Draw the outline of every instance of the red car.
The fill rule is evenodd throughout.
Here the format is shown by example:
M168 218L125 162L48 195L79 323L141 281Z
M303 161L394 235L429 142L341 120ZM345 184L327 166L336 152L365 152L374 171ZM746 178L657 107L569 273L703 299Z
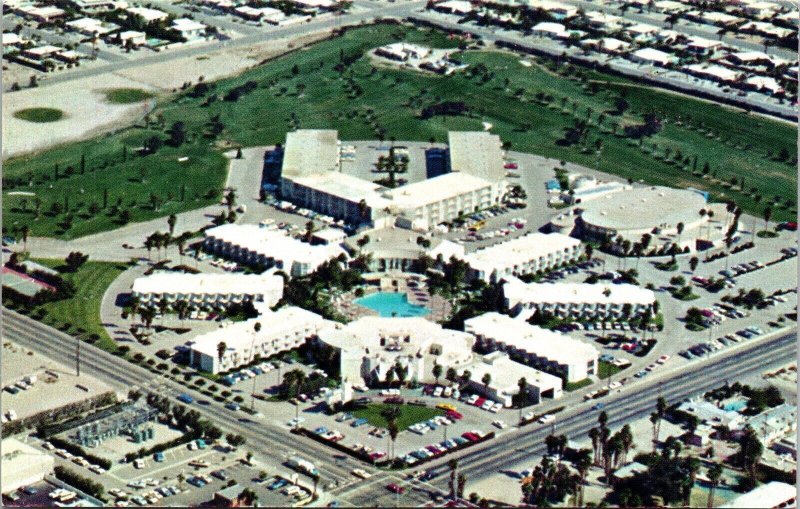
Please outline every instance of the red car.
M475 401L474 406L478 407L482 407L486 400L485 398L480 397Z
M473 442L477 441L481 437L479 437L475 434L470 432L466 432L462 434L462 437Z
M518 167L517 163L506 163L504 166L505 169L510 169L514 170L518 169Z
M404 488L394 483L391 483L387 485L387 489L392 492L397 494L401 494L404 492Z
M446 413L447 417L455 420L459 420L463 418L462 414L456 411L451 410Z

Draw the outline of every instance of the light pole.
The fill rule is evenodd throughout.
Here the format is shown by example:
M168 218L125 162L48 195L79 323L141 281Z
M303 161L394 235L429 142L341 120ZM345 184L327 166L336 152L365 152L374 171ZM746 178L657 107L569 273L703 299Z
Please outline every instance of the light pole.
M76 374L79 378L80 376L80 345L81 341L79 336L76 336Z

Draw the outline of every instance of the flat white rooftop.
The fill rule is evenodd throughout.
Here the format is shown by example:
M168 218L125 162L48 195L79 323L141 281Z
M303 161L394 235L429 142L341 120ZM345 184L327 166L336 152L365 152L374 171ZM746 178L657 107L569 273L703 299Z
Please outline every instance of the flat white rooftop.
M466 320L464 324L465 330L478 336L482 336L542 357L559 364L570 365L587 362L597 358L599 352L593 347L563 334L557 333L496 312L491 312Z
M467 255L464 259L475 269L502 267L506 267L527 262L560 251L571 249L581 244L580 240L558 233L545 234L534 232L508 241L481 249Z
M575 283L533 283L527 284L515 278L511 278L503 287L505 297L511 301L519 301L529 303L600 304L620 304L649 305L655 301L655 293L651 290L630 284L597 284Z
M256 345L269 341L307 331L314 333L325 324L326 320L314 313L298 307L285 307L272 311L255 318L240 322L235 322L228 325L199 336L194 339L193 350L211 356L218 356L217 346L220 342L224 342L229 350L242 351L250 348L254 341ZM261 323L261 331L255 332L255 323Z
M487 132L475 131L449 131L448 136L448 141L451 171L493 181L502 181L505 176L502 144L499 136Z
M354 202L364 201L374 209L387 207L391 202L380 194L387 189L380 185L351 175L334 171L327 171L306 176L289 177L293 182L339 198Z
M487 373L492 377L489 386L509 395L519 393L519 379L524 378L530 386L535 386L542 392L553 389L559 392L563 385L562 379L558 377L510 359L506 353L497 351L489 354L471 364L467 368L471 374L471 380L480 381Z
M282 276L271 274L199 274L169 273L165 272L139 278L134 281L132 289L133 293L146 294L257 294L277 292L283 293L283 280Z
M336 130L316 130L305 129L287 133L283 162L282 173L284 177L304 176L336 170L338 165L338 134Z
M484 188L490 188L491 184L488 180L468 174L456 173L449 173L427 180L403 186L392 190L385 194L391 198L393 204L401 209L414 209L449 199L464 194Z
M345 252L337 245L312 245L291 237L285 232L281 230L274 230L250 224L228 224L206 230L206 236L215 238L239 247L279 260L288 260L312 264L321 263Z

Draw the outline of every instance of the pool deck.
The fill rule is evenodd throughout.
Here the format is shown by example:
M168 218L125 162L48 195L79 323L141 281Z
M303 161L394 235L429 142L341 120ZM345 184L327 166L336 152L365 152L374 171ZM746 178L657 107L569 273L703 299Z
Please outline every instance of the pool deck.
M350 320L355 320L364 316L380 316L377 311L355 303L356 299L368 296L379 292L392 293L404 293L407 297L409 304L426 307L430 312L421 317L437 323L445 322L450 316L452 309L450 302L438 295L431 295L426 286L421 276L405 274L391 275L387 274L377 275L367 279L376 285L365 288L363 297L356 297L354 292L347 293L334 302L340 312Z

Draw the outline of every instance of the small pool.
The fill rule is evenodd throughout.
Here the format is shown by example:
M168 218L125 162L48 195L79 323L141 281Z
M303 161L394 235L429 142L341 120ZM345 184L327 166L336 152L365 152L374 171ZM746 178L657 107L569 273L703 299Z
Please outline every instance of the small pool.
M428 308L410 303L408 301L407 295L403 293L385 292L381 292L357 299L353 302L378 312L381 317L417 317L426 315L431 312Z
M734 411L738 412L744 409L747 405L747 401L735 401L725 404L723 407L724 410L729 411Z

